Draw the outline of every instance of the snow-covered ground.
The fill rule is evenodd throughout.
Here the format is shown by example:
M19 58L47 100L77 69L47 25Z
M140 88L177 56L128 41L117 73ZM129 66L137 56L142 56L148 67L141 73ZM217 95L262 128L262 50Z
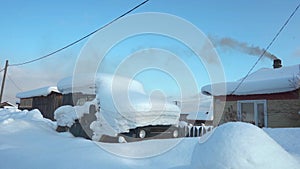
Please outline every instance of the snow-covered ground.
M242 123L228 123L216 128L212 134L202 138L193 138L152 140L130 143L115 144L103 143L97 143L80 138L75 138L67 133L57 133L54 129L56 124L42 117L39 111L19 111L15 109L2 109L0 112L0 169L7 169L30 168L57 169L106 168L170 168L174 169L185 168L226 169L232 168L241 169L270 169L284 168L287 169L296 169L300 168L300 128L288 129L260 129L250 124Z

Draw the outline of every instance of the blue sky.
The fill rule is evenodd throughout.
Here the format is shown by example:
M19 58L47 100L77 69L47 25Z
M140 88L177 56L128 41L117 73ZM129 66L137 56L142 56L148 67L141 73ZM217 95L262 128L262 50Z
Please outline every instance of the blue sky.
M128 10L142 1L124 0L98 1L36 1L2 0L0 7L0 19L1 25L0 38L0 66L3 67L6 59L10 64L17 63L37 58L65 45L100 27ZM265 48L300 1L293 0L285 1L280 0L248 1L229 1L223 2L214 0L209 2L189 0L185 1L179 0L150 0L149 2L132 13L151 12L159 12L172 14L187 20L193 24L207 35L222 38L231 38L242 43L246 43L250 46L257 46ZM8 74L12 80L7 80L4 100L13 100L16 92L28 90L47 85L55 85L59 79L72 73L74 64L79 53L86 41L84 41L56 55L38 62L18 67L10 67ZM300 60L300 12L299 10L272 46L269 51L281 59L284 66L299 64ZM144 40L148 38L137 39L139 43L130 44L130 40L126 41L120 48L130 46L130 49L111 51L119 57L114 60L111 54L111 62L120 60L124 53L151 46L158 47L175 52L188 62L195 73L199 86L209 83L209 79L201 63L196 63L184 57L185 51L184 46L178 47L177 42L171 42L167 45L161 44L158 40ZM225 72L225 76L228 81L237 80L246 74L258 57L252 56L232 49L217 47L217 51L221 59ZM174 82L151 85L147 82L149 91L153 87L160 87L164 90L170 90ZM266 58L261 60L255 69L272 66L272 61ZM157 78L166 79L164 74L157 74L153 72ZM160 42L168 42L167 39ZM148 71L146 77L150 77ZM151 80L139 77L143 80ZM153 39L158 38L147 36ZM13 83L17 83L17 88Z

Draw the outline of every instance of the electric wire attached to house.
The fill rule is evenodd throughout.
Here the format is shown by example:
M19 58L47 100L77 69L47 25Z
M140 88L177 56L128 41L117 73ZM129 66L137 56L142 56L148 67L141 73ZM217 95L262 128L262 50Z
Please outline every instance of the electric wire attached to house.
M291 14L286 21L282 26L274 37L268 45L264 50L263 52L254 64L250 69L246 75L240 82L236 87L230 94L231 95L232 95L238 90L241 85L246 79L250 74L258 63L269 49L278 37L279 35L284 29L295 14L299 8L300 6L300 2L295 9Z
M123 14L114 19L101 27L90 33L69 44L50 53L35 59L28 61L20 63L11 64L8 66L19 66L35 62L40 60L51 56L55 54L72 46L89 37L99 31L110 25L116 21L127 15L135 10L149 1L150 0L146 0L129 10ZM0 72L3 71L2 69Z

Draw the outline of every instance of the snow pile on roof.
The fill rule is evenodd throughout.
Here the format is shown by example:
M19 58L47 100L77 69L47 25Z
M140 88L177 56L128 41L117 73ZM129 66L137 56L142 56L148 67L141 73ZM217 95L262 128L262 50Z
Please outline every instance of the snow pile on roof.
M72 106L68 105L62 106L56 109L54 113L54 118L57 122L57 125L60 126L66 126L70 127L74 124L76 119L80 119L84 114L89 114L89 108L91 104L96 104L96 100L92 100L94 101L86 102L84 105L80 106Z
M296 169L300 167L299 162L279 145L271 138L261 129L253 125L246 123L237 122L233 123L227 123L216 128L213 134L203 143L196 146L193 156L192 164L193 162L196 168L223 169L227 168L248 169L264 169L268 168L277 169L285 168L292 169Z
M39 88L37 89L24 92L19 93L15 96L18 98L27 98L34 97L43 96L47 96L52 92L60 93L57 88L58 87L53 87L49 86L47 87Z
M178 107L172 103L166 101L166 100L155 98L151 98L144 93L143 87L140 83L124 77L105 76L97 79L96 83L97 101L100 106L100 114L99 111L96 115L98 120L92 123L91 127L94 132L94 139L98 140L101 136L103 134L114 136L119 133L126 132L130 129L135 128L140 126L155 125L168 125L173 124L177 125L180 115L180 111Z
M108 81L109 84L112 84L112 80L116 81L122 85L128 83L128 78L123 77L115 75L111 75L103 73L99 73L97 74L81 74L73 76L67 77L59 81L57 85L58 86L58 90L64 94L80 92L86 94L95 94L95 82L100 80L101 81ZM130 86L128 87L134 87L136 91L137 90L142 93L144 93L144 89L142 84L139 82L135 80L130 80Z
M263 68L249 75L246 79L241 85L234 93L234 95L238 95L261 94L265 94L285 92L292 91L300 88L300 65L295 65L293 66L283 67L275 69L269 68ZM240 82L242 79L235 82L230 82L226 83L226 91L222 91L221 89L224 83L213 84L202 87L202 93L208 95L212 95L216 96L225 95L231 94Z
M187 120L213 120L213 113L211 112L185 112L180 114L187 114Z
M57 83L58 90L64 94L80 92L86 94L95 94L95 84L94 82L95 76L94 76L90 74L82 74L75 76L76 78L72 77L74 76L67 77L61 80Z

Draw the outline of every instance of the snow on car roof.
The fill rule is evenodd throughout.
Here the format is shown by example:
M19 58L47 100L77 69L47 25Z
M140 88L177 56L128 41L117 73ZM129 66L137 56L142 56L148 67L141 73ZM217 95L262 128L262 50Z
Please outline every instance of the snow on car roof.
M46 96L50 94L52 92L60 93L57 88L58 87L48 86L46 87L44 87L32 90L19 93L17 93L16 97L19 98L27 98L41 96Z
M79 92L87 94L95 94L96 90L95 92L96 83L101 82L99 81L111 84L113 80L120 84L124 84L124 82L130 81L130 86L133 90L138 91L144 93L144 89L142 84L139 81L135 80L129 78L116 75L112 75L103 73L100 73L96 74L79 74L74 76L70 76L65 78L61 80L57 83L58 90L64 94Z
M246 79L234 93L234 95L238 95L261 94L267 94L285 92L292 91L300 88L300 64L297 65L284 67L275 69L271 68L264 68L260 69L253 73L249 75ZM221 90L225 83L220 83L212 84L204 86L201 90L203 94L208 95L218 96L223 95L228 95L232 93L239 84L241 80L230 82L225 82L226 90L224 91Z

